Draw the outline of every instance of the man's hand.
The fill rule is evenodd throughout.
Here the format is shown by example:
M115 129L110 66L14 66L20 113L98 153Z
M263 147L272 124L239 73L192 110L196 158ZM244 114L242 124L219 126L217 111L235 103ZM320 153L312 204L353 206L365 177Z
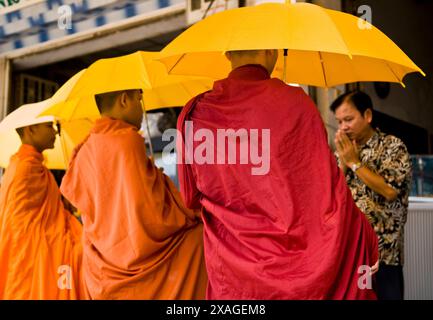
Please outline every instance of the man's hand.
M359 157L359 152L355 141L351 141L346 134L342 130L338 130L335 136L335 144L337 152L339 156L340 160L344 166L350 167L352 164L360 162Z
M378 272L379 268L379 260L372 266L371 267L370 272L370 276L371 276Z

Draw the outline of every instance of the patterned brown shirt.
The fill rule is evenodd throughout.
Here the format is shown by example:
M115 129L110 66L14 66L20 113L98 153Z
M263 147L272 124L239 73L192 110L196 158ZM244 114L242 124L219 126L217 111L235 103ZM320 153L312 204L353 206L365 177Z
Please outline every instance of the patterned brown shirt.
M408 199L410 191L412 172L410 157L405 145L401 140L394 136L385 134L376 129L376 133L367 141L365 145L359 147L359 155L362 165L383 177L386 183L398 192L397 200L392 201L388 201L382 196L371 189L349 169L346 172L346 180L357 205L364 213L378 235L379 243L380 261L388 265L403 265L404 259L404 225L407 219ZM335 153L338 163L341 164L337 153Z

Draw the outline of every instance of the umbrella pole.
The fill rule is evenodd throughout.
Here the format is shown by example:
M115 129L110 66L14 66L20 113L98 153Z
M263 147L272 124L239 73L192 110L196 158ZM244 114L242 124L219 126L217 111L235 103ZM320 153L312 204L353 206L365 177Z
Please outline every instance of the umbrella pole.
M149 138L149 146L152 160L153 159L154 159L153 147L150 132L150 128L149 124L146 110L144 104L143 100L142 99L142 104L144 112L144 116L146 124L147 133Z
M63 134L60 131L59 133L59 137L62 149L64 159L65 169L67 169L69 164L69 158L67 152Z
M286 83L286 75L287 59L288 49L284 49L283 66L283 82Z

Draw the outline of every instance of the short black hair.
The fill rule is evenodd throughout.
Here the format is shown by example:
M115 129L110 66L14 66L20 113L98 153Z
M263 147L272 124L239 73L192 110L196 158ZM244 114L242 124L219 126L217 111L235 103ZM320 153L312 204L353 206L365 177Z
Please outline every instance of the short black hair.
M351 102L354 107L363 115L367 109L371 109L373 112L373 104L371 99L369 95L364 92L358 90L356 91L352 91L345 93L341 95L331 104L330 108L333 113L345 102Z
M125 92L131 97L134 91L140 90L142 89L131 89L129 90L125 90L115 91L98 94L95 95L95 101L99 111L101 114L108 111L113 107L115 102L119 95L120 95L124 92Z

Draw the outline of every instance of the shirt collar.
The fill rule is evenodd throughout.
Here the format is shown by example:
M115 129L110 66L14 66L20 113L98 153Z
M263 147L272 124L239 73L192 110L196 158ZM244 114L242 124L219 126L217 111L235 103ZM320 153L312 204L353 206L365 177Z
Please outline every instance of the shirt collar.
M367 141L362 147L368 147L372 148L376 144L380 137L382 133L381 132L379 128L375 128L374 131L375 131L374 133Z

